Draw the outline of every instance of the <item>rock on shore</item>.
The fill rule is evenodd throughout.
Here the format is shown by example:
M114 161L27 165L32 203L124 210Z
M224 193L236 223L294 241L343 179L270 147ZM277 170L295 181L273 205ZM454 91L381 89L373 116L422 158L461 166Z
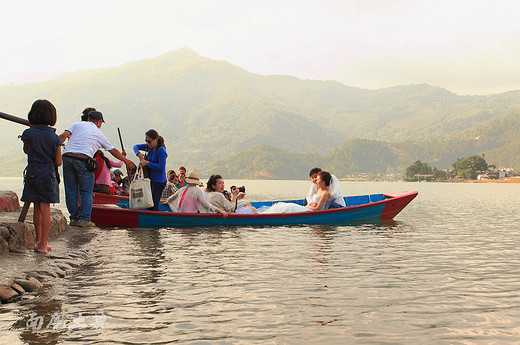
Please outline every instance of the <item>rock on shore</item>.
M7 191L0 191L0 260L2 269L0 273L0 303L6 303L18 300L24 293L37 293L47 281L66 277L68 271L75 269L81 265L87 256L86 252L79 250L73 252L55 253L54 248L46 255L37 254L33 252L34 241L36 236L33 221L33 207L30 207L24 222L18 222L21 208L16 193ZM66 218L59 209L51 208L51 223L49 235L49 240L55 239L69 228Z
M35 241L36 235L33 222L33 206L30 207L24 222L18 222L19 214L21 210L17 194L9 191L0 191L0 254L10 252L20 252L33 247ZM48 240L56 239L60 234L66 230L67 226L67 219L59 209L51 208L51 223Z
M19 211L20 207L17 194L11 191L0 191L0 212L10 212Z

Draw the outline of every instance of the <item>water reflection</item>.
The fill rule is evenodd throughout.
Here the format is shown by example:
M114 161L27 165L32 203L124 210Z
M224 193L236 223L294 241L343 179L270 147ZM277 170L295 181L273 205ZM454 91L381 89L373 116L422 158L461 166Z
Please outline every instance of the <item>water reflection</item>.
M161 238L161 232L157 230L147 229L133 229L128 231L128 236L132 243L132 251L135 256L136 269L134 273L134 279L142 284L149 284L156 283L165 273L165 268L162 266L165 260L164 247Z

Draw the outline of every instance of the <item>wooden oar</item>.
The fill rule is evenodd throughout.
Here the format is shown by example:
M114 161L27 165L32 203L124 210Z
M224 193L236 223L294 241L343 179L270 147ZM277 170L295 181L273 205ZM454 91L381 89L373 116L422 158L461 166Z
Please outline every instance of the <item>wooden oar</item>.
M6 119L6 120L21 124L23 125L30 126L30 124L28 120L11 115L1 112L0 113L0 118ZM29 202L24 202L21 212L18 219L18 222L24 222L27 214L31 203Z
M28 120L11 115L1 112L0 113L0 118L1 118L17 123L28 126L30 126L30 124Z
M121 146L122 150L122 152L126 152L125 151L122 138L120 128L118 127L117 129L118 133Z

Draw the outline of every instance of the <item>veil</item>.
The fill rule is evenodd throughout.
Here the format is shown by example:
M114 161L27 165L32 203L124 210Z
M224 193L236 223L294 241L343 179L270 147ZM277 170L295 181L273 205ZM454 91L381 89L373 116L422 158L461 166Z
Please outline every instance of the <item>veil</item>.
M332 200L338 204L342 207L346 207L346 203L342 193L341 193L340 189L339 180L336 176L331 174L331 182L329 186L329 191L330 199Z
M330 198L333 199L335 198L339 190L339 180L335 175L331 174L331 181L328 189L329 191Z

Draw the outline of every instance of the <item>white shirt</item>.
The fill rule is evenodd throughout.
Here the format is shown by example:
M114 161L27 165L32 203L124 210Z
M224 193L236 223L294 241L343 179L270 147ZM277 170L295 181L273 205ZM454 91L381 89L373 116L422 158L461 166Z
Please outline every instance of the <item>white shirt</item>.
M77 153L86 155L90 157L93 157L96 151L103 147L107 151L114 149L114 148L106 137L96 125L92 122L83 122L85 121L73 123L65 130L71 133L63 153Z
M313 197L316 193L317 195L317 186L315 183L311 183L311 186L308 193L306 197L307 203L307 205L310 205L313 201Z
M204 196L203 191L199 188L197 186L188 184L188 185L180 189L167 199L167 203L173 212L178 212L193 213L197 212L197 210L201 213L212 213L216 212L216 208L213 205L209 204ZM179 205L181 201L185 190L187 190L186 195L179 210Z

